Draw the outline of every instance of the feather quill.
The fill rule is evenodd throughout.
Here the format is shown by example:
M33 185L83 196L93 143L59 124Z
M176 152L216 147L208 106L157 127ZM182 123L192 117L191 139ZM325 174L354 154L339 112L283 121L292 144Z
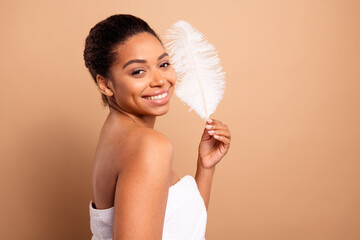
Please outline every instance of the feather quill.
M214 46L207 42L203 34L197 30L190 24L183 20L179 20L168 29L165 38L171 41L165 45L171 58L173 67L176 73L178 79L176 84L175 93L181 101L190 106L190 111L193 110L204 120L208 119L211 114L214 113L224 93L225 85L225 74L222 70L218 56Z

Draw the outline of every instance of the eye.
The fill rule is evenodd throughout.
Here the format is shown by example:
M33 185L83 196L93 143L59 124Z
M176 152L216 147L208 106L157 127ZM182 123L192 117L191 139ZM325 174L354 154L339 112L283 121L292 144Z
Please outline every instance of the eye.
M143 70L136 70L131 73L132 76L139 75L143 72L145 71Z
M169 62L165 62L161 64L160 67L167 67L171 65Z

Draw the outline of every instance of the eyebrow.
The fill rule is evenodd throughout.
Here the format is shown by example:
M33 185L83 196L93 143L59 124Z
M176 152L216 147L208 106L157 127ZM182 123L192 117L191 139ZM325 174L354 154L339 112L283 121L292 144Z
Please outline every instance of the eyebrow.
M135 59L131 60L124 64L123 69L125 69L125 67L133 63L145 63L148 61L141 59ZM165 57L165 56L169 56L168 53L164 53L158 57L158 61L159 60Z

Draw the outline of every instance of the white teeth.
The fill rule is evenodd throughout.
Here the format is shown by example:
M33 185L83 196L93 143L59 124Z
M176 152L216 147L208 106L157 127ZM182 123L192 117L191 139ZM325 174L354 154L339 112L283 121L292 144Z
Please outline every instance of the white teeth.
M154 96L149 97L145 97L146 99L153 100L161 99L167 96L167 92L165 92L165 93Z

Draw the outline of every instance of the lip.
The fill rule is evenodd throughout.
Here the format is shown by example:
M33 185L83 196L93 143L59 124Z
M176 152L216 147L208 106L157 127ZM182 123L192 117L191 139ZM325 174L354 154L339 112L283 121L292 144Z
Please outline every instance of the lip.
M141 98L148 102L154 105L155 105L159 106L164 105L168 102L170 98L169 89L166 90L156 91L156 94L152 95L146 95ZM167 92L167 94L164 98L160 99L153 99L153 100L145 98L146 97L154 96L165 93Z
M169 88L155 91L153 94L149 94L141 96L144 97L142 98L156 96L164 93L169 91L170 87Z

